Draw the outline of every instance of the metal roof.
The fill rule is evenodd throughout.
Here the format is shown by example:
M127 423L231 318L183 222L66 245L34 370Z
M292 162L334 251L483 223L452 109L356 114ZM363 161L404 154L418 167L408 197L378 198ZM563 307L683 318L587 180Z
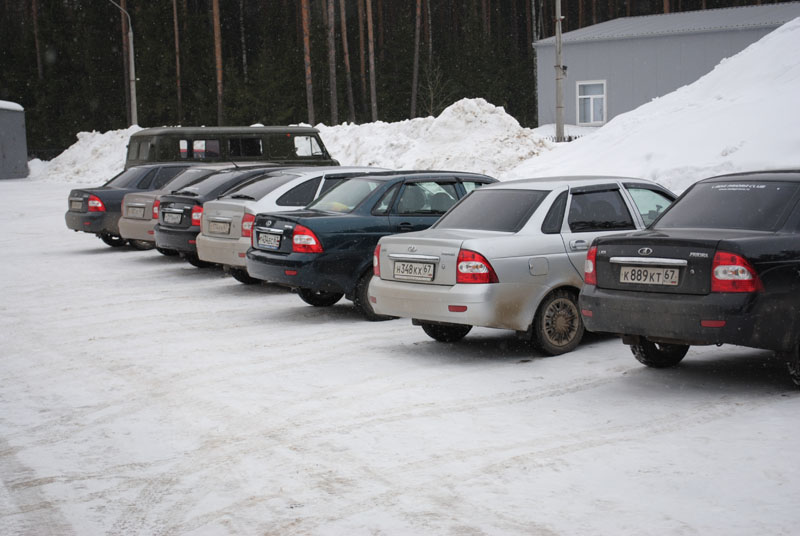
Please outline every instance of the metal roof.
M617 40L634 38L663 36L762 28L776 28L800 16L800 2L789 2L777 4L747 6L632 17L622 17L562 34L562 43L570 43ZM536 47L554 46L555 38L551 37L533 44Z

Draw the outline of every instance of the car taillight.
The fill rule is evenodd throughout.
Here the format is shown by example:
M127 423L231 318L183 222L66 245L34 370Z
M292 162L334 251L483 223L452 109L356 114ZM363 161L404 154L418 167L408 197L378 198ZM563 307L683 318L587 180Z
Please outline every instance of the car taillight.
M711 287L711 292L755 292L763 290L763 286L756 272L747 260L736 254L722 251L718 251L714 257L712 266Z
M245 213L242 220L241 227L241 236L244 238L252 238L252 231L255 220L255 215L250 213Z
M596 246L592 246L587 253L587 256L585 261L584 284L591 285L597 285L596 262L597 248Z
M97 197L93 195L90 195L88 201L88 212L105 212L106 208L103 202Z
M380 277L380 252L381 248L379 243L374 250L373 259L373 273L375 277Z
M292 241L292 251L299 253L322 253L323 251L322 245L316 235L307 227L300 225L296 225L294 231Z
M152 219L156 219L156 221L159 217L159 212L160 202L159 200L155 200L152 209Z
M456 283L498 283L499 281L495 272L488 260L479 253L469 250L461 249L457 259L457 270Z
M203 207L198 205L192 206L191 217L191 226L200 226L202 218L203 212Z

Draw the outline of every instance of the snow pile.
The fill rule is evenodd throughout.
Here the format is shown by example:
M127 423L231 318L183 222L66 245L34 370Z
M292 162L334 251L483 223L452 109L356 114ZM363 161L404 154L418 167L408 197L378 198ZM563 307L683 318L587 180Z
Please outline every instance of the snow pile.
M371 165L399 169L446 169L479 172L499 177L514 167L548 149L553 145L530 129L524 128L501 107L497 107L480 98L460 100L447 108L437 117L420 118L393 123L378 122L360 125L349 124L332 127L318 125L324 142L333 156L348 165Z
M800 168L800 107L795 103L800 89L800 21L796 18L734 56L723 61L710 73L691 84L615 118L596 132L574 142L560 145L552 151L525 162L508 175L515 177L542 176L558 174L616 174L653 179L678 192L702 178L722 173L766 169Z

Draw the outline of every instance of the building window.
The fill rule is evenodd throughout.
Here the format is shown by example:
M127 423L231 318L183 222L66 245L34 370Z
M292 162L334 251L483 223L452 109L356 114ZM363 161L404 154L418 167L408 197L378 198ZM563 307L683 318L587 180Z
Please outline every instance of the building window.
M603 125L606 121L606 81L586 81L577 83L577 125Z

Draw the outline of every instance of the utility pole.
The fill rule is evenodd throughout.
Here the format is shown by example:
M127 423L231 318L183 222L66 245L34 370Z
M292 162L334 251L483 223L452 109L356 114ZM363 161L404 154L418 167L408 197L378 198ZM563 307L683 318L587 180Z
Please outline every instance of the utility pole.
M130 90L131 112L131 121L132 125L138 125L138 120L136 94L136 83L134 59L134 54L133 33L131 19L128 12L113 0L109 0L111 3L124 13L127 18L128 24L129 59L129 82Z
M561 0L555 0L555 41L556 63L555 67L556 73L556 142L563 142L565 138L564 135L564 109L563 80L566 75L566 68L562 63L562 39L561 24L563 18L561 14Z

